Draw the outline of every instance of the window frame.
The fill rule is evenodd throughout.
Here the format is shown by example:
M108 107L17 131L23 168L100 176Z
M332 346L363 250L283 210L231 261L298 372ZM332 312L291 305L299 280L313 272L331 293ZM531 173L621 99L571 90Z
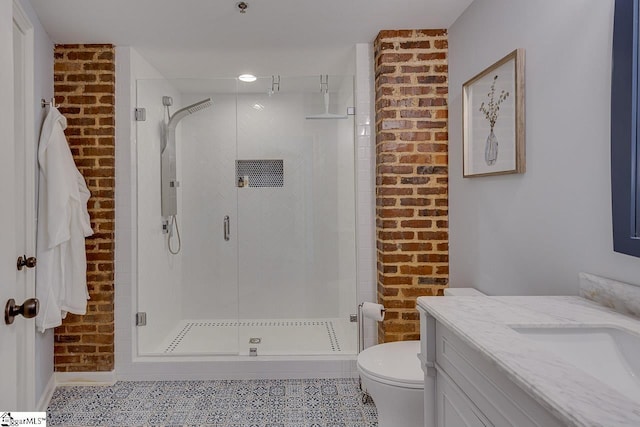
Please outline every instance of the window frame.
M639 45L639 0L615 0L612 59L611 130L611 173L613 236L614 251L634 256L640 257L640 194L640 176L638 169L640 162L640 148L638 139L640 120L638 73Z

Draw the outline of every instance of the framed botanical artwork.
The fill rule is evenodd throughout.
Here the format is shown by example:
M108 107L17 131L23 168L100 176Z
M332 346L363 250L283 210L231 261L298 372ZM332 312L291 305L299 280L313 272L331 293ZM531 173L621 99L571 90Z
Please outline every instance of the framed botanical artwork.
M517 49L463 84L463 177L472 177L520 173L525 173L525 93L524 70L524 49Z

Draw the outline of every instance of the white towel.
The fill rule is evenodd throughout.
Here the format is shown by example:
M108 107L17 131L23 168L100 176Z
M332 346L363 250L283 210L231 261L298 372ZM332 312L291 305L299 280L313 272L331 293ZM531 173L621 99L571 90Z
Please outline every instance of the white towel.
M78 314L86 314L86 302L89 297L86 280L86 255L84 238L93 234L87 209L87 205L90 195L83 177L76 167L64 133L67 123L65 118L57 109L52 107L44 122L39 142L38 159L40 168L39 175L38 223L37 236L36 296L40 301L40 312L36 319L36 326L41 332L60 325L67 312Z

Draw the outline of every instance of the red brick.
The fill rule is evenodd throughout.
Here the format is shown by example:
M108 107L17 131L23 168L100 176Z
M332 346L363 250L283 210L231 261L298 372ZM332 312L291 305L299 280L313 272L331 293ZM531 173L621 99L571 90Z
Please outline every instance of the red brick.
M419 108L420 107L425 107L442 106L446 106L448 101L444 98L437 97L439 98L421 98L418 103Z
M431 228L432 226L432 221L430 220L404 220L406 221L401 221L401 227L410 228L410 229L417 228Z
M96 97L94 96L70 96L65 100L70 104L78 104L82 105L89 104L95 104L96 102ZM57 100L58 103L62 103L62 100Z
M436 129L447 128L447 122L445 121L419 121L416 123L418 129Z
M87 63L83 64L83 69L89 71L110 71L115 72L115 64L112 62L104 63L106 62L96 63L90 62L92 63Z
M114 50L112 45L57 45L54 54L56 75L55 97L69 120L66 132L75 162L85 178L92 194L88 207L94 235L86 239L87 257L87 283L91 299L88 301L87 314L83 316L70 314L64 320L62 326L55 330L55 370L66 372L97 371L111 371L114 366L114 296L113 289L114 267L114 220L115 132L114 85L115 77ZM86 95L99 92L100 96Z
M85 85L84 89L84 93L114 93L114 90L113 85L105 84L94 84L90 85Z
M433 37L437 37L446 36L447 34L447 30L445 29L418 29L420 30L416 30L417 35L424 36Z
M404 252L418 252L433 251L433 244L429 242L421 242L419 243L411 242L409 243L400 243L400 249Z
M446 83L447 81L447 76L443 75L431 75L427 76L418 76L416 81L420 84L439 84Z
M400 93L403 95L427 95L433 93L433 89L431 87L425 86L413 86L411 87L400 87Z
M437 40L435 41L434 42L434 47L438 49L448 49L448 41L446 40Z
M81 60L86 61L93 60L95 57L95 52L79 51L72 51L66 53L66 56L68 60Z
M419 41L413 41L401 42L399 45L401 49L430 49L432 43L428 40L421 40Z
M410 37L414 34L414 30L381 30L378 35L376 41L384 39L401 38L405 38Z
M413 122L404 120L382 120L382 129L384 130L397 129L409 129L413 128Z
M401 66L401 72L407 74L411 74L426 73L430 72L431 68L430 66L422 65L418 66Z
M410 84L411 82L411 77L409 76L380 76L376 81L377 85L390 84Z
M387 286L400 285L410 285L414 282L413 281L412 277L406 276L383 276L381 282L382 283Z
M381 209L381 212L379 212L379 215L384 218L394 218L413 217L414 213L414 209Z
M436 60L444 60L448 59L446 53L436 52L438 53L425 53L419 54L417 55L417 59L421 61Z
M429 30L397 30L381 31L374 42L376 87L375 97L376 119L376 244L378 260L378 300L388 308L388 317L378 325L379 340L388 341L419 338L419 318L415 308L416 297L422 295L441 295L448 282L448 105L447 31L442 29Z
M432 112L428 110L401 110L400 113L400 117L403 118L431 118L432 116Z
M114 59L114 55L113 51L105 51L107 52L103 52L98 55L98 60L108 60L113 61Z
M381 187L377 189L376 193L379 195L412 195L414 191L414 189L413 188L401 187L400 188L394 187Z
M97 76L90 74L67 74L66 79L67 82L93 82L97 80ZM80 87L80 90L82 90L82 87Z
M400 143L392 142L389 142L378 145L377 149L381 152L412 152L415 148L414 144ZM404 135L407 133L402 133L399 135Z

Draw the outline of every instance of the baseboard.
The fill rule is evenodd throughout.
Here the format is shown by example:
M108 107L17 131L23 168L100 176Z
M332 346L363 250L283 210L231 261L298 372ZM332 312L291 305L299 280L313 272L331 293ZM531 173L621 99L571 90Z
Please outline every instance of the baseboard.
M45 387L37 405L37 410L41 412L45 412L47 408L54 392L56 387L56 378L55 373L52 373Z
M68 385L112 385L117 381L115 371L111 371L107 372L55 372L55 381L57 386Z
M354 378L358 376L355 354L342 357L300 356L291 358L279 356L210 356L207 360L203 360L205 355L198 358L174 357L139 357L131 364L118 367L118 380L125 381L233 380L268 379L298 379L321 378Z

